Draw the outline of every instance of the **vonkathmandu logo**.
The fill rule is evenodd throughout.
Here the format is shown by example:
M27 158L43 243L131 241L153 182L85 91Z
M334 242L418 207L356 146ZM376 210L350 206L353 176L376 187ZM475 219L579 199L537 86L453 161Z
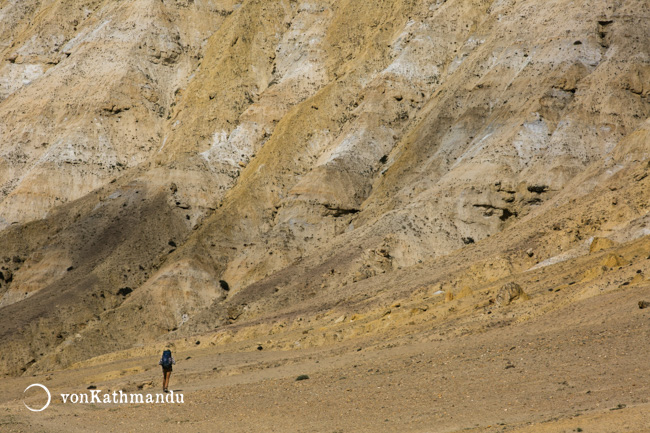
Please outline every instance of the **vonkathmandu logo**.
M68 403L77 404L143 404L147 403L154 404L184 404L184 395L180 393L175 394L173 390L166 394L159 393L153 394L125 393L121 390L110 393L104 393L100 390L92 390L88 393L60 394L64 404Z
M100 390L90 390L89 392L81 393L76 393L60 394L61 400L63 404L184 404L184 395L181 393L176 393L172 390L165 394L161 393L152 394L130 393L126 393L121 390L112 392L103 392ZM50 404L52 398L49 389L41 384L32 384L26 388L24 392L26 392L31 388L38 387L45 391L47 395L47 401L43 407L39 408L34 408L29 406L24 402L25 407L31 411L38 412L45 410Z
M24 402L25 407L31 411L35 412L39 412L45 410L49 405L51 401L51 395L48 389L48 388L41 384L32 384L26 388L24 392L26 392L31 388L35 387L39 387L43 389L47 394L47 401L45 405L41 408L39 409L35 409L29 406Z

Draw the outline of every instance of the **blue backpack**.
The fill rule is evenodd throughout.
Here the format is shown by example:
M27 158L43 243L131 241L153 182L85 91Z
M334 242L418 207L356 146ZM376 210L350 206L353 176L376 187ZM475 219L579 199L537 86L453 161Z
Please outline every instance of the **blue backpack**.
M168 368L166 367L171 367L172 363L172 354L170 350L164 350L162 355L161 364L163 367Z

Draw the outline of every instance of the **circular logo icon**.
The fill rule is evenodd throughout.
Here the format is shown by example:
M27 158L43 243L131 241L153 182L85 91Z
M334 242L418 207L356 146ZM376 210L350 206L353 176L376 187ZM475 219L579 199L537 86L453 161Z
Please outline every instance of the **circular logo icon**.
M29 386L23 391L25 392L31 388L34 387L39 387L43 389L47 394L47 402L43 407L39 409L35 409L30 407L24 402L25 407L31 411L35 412L39 412L45 410L49 405L51 401L51 395L48 389L48 388L41 384L33 384Z

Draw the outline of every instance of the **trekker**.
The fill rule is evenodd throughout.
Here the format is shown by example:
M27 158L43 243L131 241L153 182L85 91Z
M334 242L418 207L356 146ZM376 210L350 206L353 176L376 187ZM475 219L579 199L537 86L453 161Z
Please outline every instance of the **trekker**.
M166 348L163 352L159 363L162 367L163 377L163 391L168 393L168 387L169 381L172 371L172 365L175 365L175 361L169 348Z

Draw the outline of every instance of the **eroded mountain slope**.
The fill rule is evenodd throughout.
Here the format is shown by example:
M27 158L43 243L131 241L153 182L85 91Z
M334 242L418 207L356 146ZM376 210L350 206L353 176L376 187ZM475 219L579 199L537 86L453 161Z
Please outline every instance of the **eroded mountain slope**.
M7 275L0 283L0 312L11 319L0 336L10 349L0 354L5 373L51 369L115 350L217 329L226 325L271 320L278 314L317 313L339 303L371 302L427 286L459 291L507 278L563 253L581 255L592 237L609 237L623 243L647 235L647 179L650 58L647 8L643 1L605 2L448 0L444 1L243 1L137 1L131 2L1 2L3 44L0 163L3 270Z

